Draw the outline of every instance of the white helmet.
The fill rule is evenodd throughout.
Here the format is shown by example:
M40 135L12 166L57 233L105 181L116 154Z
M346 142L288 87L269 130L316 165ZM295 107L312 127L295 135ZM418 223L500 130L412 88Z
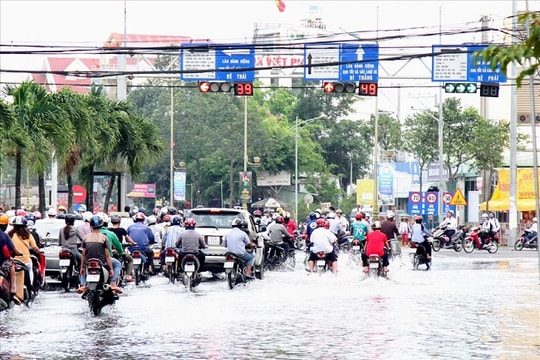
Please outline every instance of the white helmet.
M155 215L151 215L147 217L147 225L152 225L157 223L157 217Z
M388 211L386 217L389 219L391 219L395 217L395 216L394 212L390 211Z
M533 222L537 222L537 218L535 217L531 220L533 220Z
M483 213L481 216L482 219L487 219L488 218L488 214L487 213Z
M89 211L85 211L87 212L84 212L82 216L83 216L83 220L87 222L89 222L92 217L93 217L93 213Z
M51 207L47 212L48 217L49 216L53 216L53 217L57 215L56 211L55 209Z

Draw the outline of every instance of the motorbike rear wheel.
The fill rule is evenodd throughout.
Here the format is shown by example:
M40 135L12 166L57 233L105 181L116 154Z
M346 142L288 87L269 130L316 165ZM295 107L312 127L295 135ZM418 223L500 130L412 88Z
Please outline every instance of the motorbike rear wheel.
M65 292L69 292L72 275L72 269L73 268L69 267L66 272L65 271L62 275L61 281L61 285L63 289Z
M169 264L167 267L167 275L170 283L174 284L176 279L175 273L173 269L174 265L175 264Z
M189 274L185 273L183 275L183 282L185 287L188 292L192 292L192 276L188 275Z
M89 290L87 297L89 305L90 310L93 314L95 316L99 316L101 313L102 307L100 304L98 291L94 290Z
M236 283L236 265L227 275L227 281L229 289L231 289L231 290L235 287Z
M514 245L514 249L517 251L521 251L523 249L524 245L524 243L522 239L518 239L515 243Z
M466 239L464 243L463 244L463 250L467 253L472 253L475 247L474 241L470 239Z

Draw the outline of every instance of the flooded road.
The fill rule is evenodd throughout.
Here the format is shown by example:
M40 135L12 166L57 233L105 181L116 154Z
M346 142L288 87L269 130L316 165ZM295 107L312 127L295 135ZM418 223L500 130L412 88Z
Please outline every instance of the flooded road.
M181 284L169 284L164 276L154 276L143 286L129 285L114 307L106 307L98 318L91 315L85 302L76 294L57 291L42 291L31 308L17 307L0 314L0 359L320 359L540 359L540 292L537 253L532 251L519 253L504 249L495 254L479 253L457 254L450 250L434 253L432 271L414 271L407 255L408 249L403 249L403 257L390 264L390 280L365 279L358 268L347 265L347 254L341 254L339 274L307 275L302 266L303 253L297 252L297 266L295 272L265 272L265 279L229 290L225 281L202 282L193 293L187 293Z

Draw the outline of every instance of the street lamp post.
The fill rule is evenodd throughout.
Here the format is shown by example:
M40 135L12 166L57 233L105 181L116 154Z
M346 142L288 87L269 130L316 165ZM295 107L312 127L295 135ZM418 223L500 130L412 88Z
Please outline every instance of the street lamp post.
M170 206L174 206L173 181L174 183L174 101L173 103L174 95L173 88L171 85L170 92Z
M215 184L219 183L220 185L220 205L222 209L224 206L223 189L223 181L218 181L214 183L217 183Z
M301 124L306 124L312 121L319 119L323 117L323 115L321 115L310 119L304 120L299 119L296 115L294 129L295 127L295 216L297 224L298 222L298 136L299 136L298 132L298 128L300 124L299 120L303 123Z

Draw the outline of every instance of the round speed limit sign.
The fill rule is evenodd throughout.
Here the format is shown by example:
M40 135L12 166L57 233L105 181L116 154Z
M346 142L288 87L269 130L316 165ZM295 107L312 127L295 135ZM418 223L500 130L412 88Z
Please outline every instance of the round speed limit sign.
M452 194L448 192L445 192L443 196L443 202L446 204L450 204L450 203L452 199Z
M414 204L417 204L421 202L421 194L417 192L411 192L409 196L410 201Z
M426 200L429 204L433 204L437 202L437 195L434 193L430 193L426 195Z

